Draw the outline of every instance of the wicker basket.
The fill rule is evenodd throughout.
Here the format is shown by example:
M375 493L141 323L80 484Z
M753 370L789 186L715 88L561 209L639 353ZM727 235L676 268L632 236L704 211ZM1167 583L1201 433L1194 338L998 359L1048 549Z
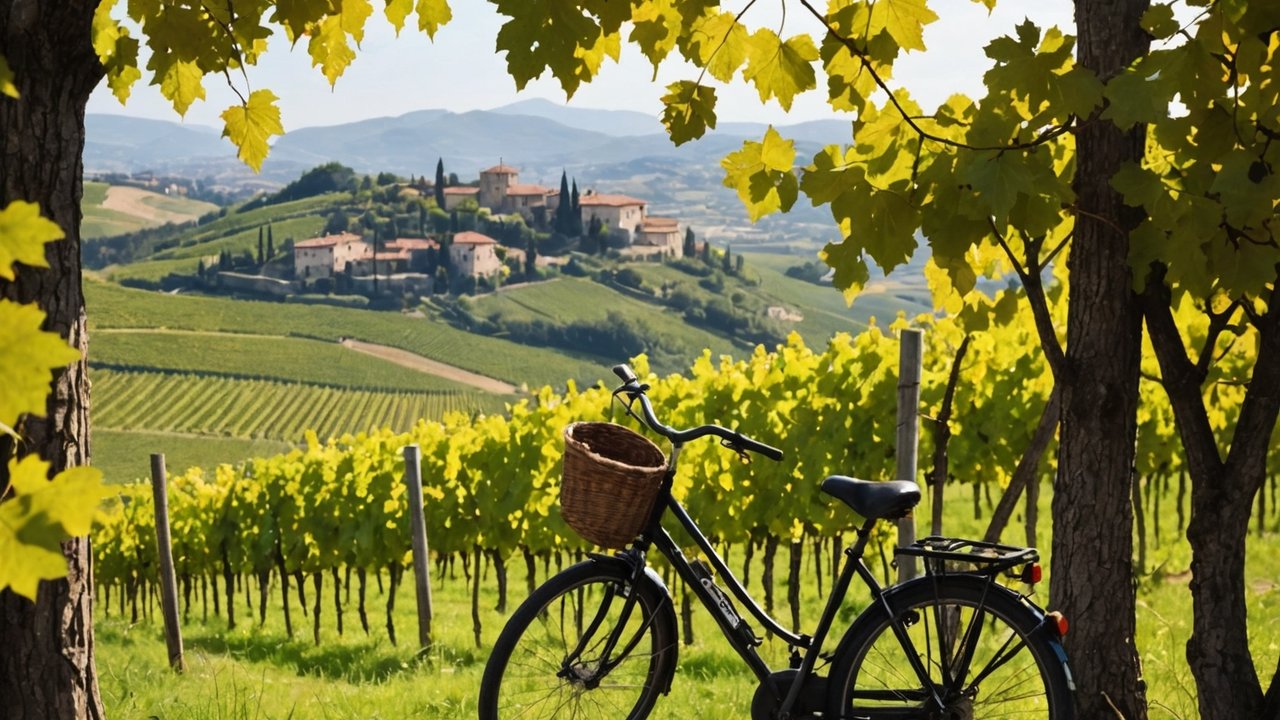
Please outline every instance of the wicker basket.
M578 422L565 427L565 456L560 498L561 514L567 524L587 540L606 548L624 548L640 533L649 517L667 467L665 455L652 441L621 425L598 422Z

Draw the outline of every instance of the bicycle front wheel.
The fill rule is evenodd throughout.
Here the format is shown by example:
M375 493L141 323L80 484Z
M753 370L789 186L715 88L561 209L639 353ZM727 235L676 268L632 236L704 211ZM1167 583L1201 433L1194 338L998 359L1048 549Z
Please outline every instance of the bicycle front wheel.
M659 694L666 691L674 668L677 640L669 596L645 575L638 587L630 585L631 569L622 561L597 559L580 563L558 574L536 590L514 613L497 640L484 672L479 699L480 720L568 718L641 720L648 716Z
M893 619L903 630L900 638L887 611L878 604L852 627L840 645L830 681L830 717L875 720L981 720L1003 718L1038 720L1068 720L1073 717L1070 676L1058 640L1040 615L1007 590L976 575L922 578L890 591L889 602L895 613Z

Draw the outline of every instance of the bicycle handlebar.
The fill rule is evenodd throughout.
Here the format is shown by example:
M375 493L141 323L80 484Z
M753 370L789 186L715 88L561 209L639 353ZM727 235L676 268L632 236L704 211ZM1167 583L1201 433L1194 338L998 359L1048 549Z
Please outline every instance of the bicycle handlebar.
M711 435L721 438L730 448L751 451L776 461L781 461L784 455L781 450L764 444L747 437L736 431L716 425L705 425L681 431L666 425L658 420L648 399L646 393L648 386L640 383L633 370L626 363L612 367L613 372L623 381L623 385L617 389L614 393L624 392L633 399L639 399L646 423L655 431L677 444L682 444L688 441Z

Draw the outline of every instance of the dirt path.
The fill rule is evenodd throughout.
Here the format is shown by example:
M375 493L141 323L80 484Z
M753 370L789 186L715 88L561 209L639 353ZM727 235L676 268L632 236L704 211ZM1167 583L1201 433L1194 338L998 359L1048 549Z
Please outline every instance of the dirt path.
M490 392L500 394L512 394L518 390L515 386L489 377L477 374L400 349L344 338L341 343L344 347L380 358L408 368L472 386Z
M145 202L145 198L156 194L139 188L124 186L111 186L107 190L102 207L137 217L158 224L169 222L178 223L193 219L199 214L191 214L179 213L161 209Z

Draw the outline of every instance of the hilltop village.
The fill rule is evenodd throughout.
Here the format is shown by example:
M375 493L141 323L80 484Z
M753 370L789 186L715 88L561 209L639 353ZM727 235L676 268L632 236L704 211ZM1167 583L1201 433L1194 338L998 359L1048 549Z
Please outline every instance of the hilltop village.
M478 181L471 184L447 184L439 172L436 184L422 180L396 181L376 188L384 204L417 206L418 217L386 222L353 222L344 210L335 210L321 235L287 241L288 262L267 262L276 256L272 227L257 267L237 267L234 258L209 257L200 269L200 277L220 290L282 296L312 293L373 296L397 292L418 295L488 292L508 283L536 281L572 261L572 253L613 254L628 260L653 261L678 258L698 250L692 235L677 219L649 215L647 200L590 189L582 193L563 176L560 189L520 182L518 168L501 163L480 172Z

